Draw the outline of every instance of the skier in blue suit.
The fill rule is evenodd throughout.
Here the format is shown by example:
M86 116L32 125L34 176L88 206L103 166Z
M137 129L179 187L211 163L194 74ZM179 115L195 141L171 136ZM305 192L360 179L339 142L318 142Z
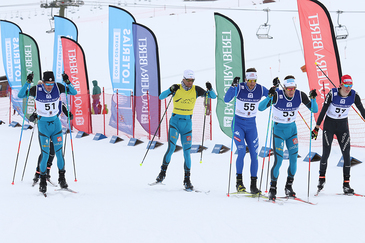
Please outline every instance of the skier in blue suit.
M174 109L169 123L168 142L168 147L163 159L161 170L156 180L157 183L161 183L165 179L167 167L171 161L171 157L176 147L176 143L180 133L181 137L181 142L184 153L184 168L185 174L183 183L186 190L194 190L190 180L190 172L191 164L190 151L192 143L192 119L193 111L197 97L201 96L205 97L207 94L209 98L215 99L216 95L210 82L206 82L207 91L200 87L193 84L195 77L193 70L185 70L184 73L183 79L180 84L175 84L160 94L159 99L164 99L173 94Z
M61 122L58 116L59 114L59 110L60 94L66 92L71 95L76 95L77 92L69 80L67 74L63 74L63 80L66 84L66 86L60 83L55 83L54 75L52 71L47 71L43 73L43 78L42 83L32 87L28 90L29 83L32 83L33 78L33 74L28 74L27 79L28 83L25 83L18 93L18 98L24 98L29 95L35 98L38 120L38 125L40 148L41 146L42 159L40 163L40 172L41 178L39 188L40 192L46 193L47 189L46 174L48 157L50 153L50 141L52 140L54 144L54 148L57 159L57 165L59 169L59 177L58 181L61 188L68 188L65 177L65 165L62 151L63 143L63 138Z
M263 86L256 83L257 79L257 72L255 68L250 68L246 70L246 82L240 83L239 85L239 77L234 78L231 86L226 93L224 99L226 103L230 102L237 92L234 123L231 124L234 126L233 136L238 152L236 163L236 188L238 192L246 191L246 188L244 187L242 174L244 163L244 159L246 152L246 143L249 149L251 160L251 168L250 166L251 180L250 189L251 193L255 194L260 192L257 186L258 156L259 141L256 123L256 116L259 102L263 96L268 97L268 90Z
M295 121L300 104L302 103L314 113L318 113L318 106L315 99L317 94L315 89L309 92L310 100L305 93L296 89L297 87L294 76L289 75L284 78L284 90L276 90L276 88L279 83L278 77L273 80L274 86L269 91L269 96L259 103L259 110L262 111L271 106L271 99L273 106L273 112L272 116L274 124L273 129L273 139L274 155L275 159L274 164L271 170L271 184L269 194L270 200L275 200L277 191L277 181L279 174L279 170L283 160L284 142L289 152L289 162L288 175L285 187L285 194L289 197L295 197L295 193L293 190L292 186L297 167L298 143L297 129Z

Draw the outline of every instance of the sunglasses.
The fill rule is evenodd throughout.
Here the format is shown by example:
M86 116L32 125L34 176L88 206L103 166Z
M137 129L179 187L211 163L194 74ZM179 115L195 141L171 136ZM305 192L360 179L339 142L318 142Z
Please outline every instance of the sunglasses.
M286 88L287 91L295 91L296 89L296 87L292 87L290 88Z
M247 80L247 82L255 82L256 84L257 80Z
M184 79L188 82L194 82L194 79Z
M343 84L344 87L350 87L350 88L354 85L350 84Z
M54 81L53 83L43 83L47 86L53 86L54 85Z

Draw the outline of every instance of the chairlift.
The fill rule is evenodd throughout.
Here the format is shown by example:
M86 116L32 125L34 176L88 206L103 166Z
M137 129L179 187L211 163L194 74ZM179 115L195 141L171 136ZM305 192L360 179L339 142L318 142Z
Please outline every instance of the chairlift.
M49 24L50 22L51 29L46 31L46 33L54 33L55 32L54 23L54 17L53 17L49 19Z
M337 12L338 16L337 21L338 26L335 26L336 39L345 39L347 38L349 34L347 29L346 26L340 24L339 21L339 17L341 13L342 15L343 11L338 10Z
M268 8L266 9L264 9L262 10L267 12L267 19L266 23L263 24L259 26L258 31L257 29L256 35L258 39L273 39L273 37L269 35L270 27L269 23L268 25L269 17L269 13L270 9Z

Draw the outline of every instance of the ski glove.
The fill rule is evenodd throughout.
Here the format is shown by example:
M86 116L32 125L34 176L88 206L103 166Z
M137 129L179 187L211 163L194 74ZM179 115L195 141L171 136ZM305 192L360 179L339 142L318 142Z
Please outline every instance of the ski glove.
M28 83L32 83L33 81L34 73L33 72L27 75L27 81Z
M72 115L71 111L68 111L66 106L63 102L62 105L62 111L67 117L69 114L70 120L73 120L73 113Z
M181 87L177 84L175 84L170 87L170 91L173 93L174 93Z
M212 88L212 86L210 82L208 80L206 83L206 87L209 92Z
M37 113L34 112L29 118L29 121L34 123L36 119L38 119Z
M69 80L69 78L67 74L65 73L63 73L62 76L63 80L67 85L71 83Z
M316 89L314 89L310 91L309 94L309 95L311 99L315 99L317 96L317 94Z
M318 134L319 128L314 128L311 134L311 138L313 139L313 137L316 141Z
M269 93L269 97L273 97L275 94L276 90L276 86L274 86L270 88Z
M240 77L235 77L231 85L231 86L236 87L237 87L240 80Z
M73 120L73 115L70 110L68 114L69 114L69 119L72 120ZM67 114L66 115L67 117Z
M273 85L276 87L278 87L280 83L280 81L278 77L277 77L273 79Z

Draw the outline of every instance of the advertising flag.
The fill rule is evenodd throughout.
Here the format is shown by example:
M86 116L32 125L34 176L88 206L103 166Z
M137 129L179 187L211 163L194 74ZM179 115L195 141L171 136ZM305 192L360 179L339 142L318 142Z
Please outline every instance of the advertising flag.
M21 75L22 84L23 86L26 82L27 75L33 73L33 84L36 85L41 78L41 70L39 50L38 46L35 40L30 36L24 33L19 33L20 53ZM32 115L35 110L35 101L33 97L28 97L28 105L25 104L26 100L27 99L23 99L23 107L27 107L26 116L28 119L30 115Z
M112 106L112 115L109 123L112 127L117 128L121 131L133 136L133 108L130 96L135 95L134 89L135 83L135 61L133 43L133 28L132 24L136 21L130 13L123 9L113 6L109 6L109 63L110 75L113 91L114 94L118 93L118 102L116 96L114 95L112 101L115 102ZM117 110L116 104L118 104L118 113ZM115 112L120 116L118 118ZM117 126L117 120L119 124Z
M63 36L67 37L77 42L78 40L78 31L76 25L70 20L64 17L60 16L54 16L55 33L54 38L53 64L53 70L56 82L62 82L62 74L64 70L63 63L63 56L61 38Z
M160 136L160 131L155 132L158 128L160 120L160 102L159 98L160 90L160 80L159 61L157 40L153 32L148 28L140 24L133 24L133 28L134 50L136 67L135 68L136 72L135 79L135 108L137 119L146 132L152 135Z
M69 75L69 79L74 86L77 91L77 95L71 97L71 111L74 116L73 125L77 130L85 132L89 134L92 133L91 112L91 105L90 100L88 78L85 57L83 50L79 44L75 41L69 38L61 36L61 38L63 57L63 61L64 69L65 73Z
M243 78L244 70L245 70L244 55L243 37L239 28L235 22L229 18L219 13L215 13L216 36L215 55L216 82L217 96L217 106L216 110L219 123L221 129L227 136L232 137L232 130L231 126L234 116L235 99L228 103L224 103L224 97L232 82L235 76Z
M318 1L314 0L297 0L301 32L303 44L306 69L307 73L310 90L314 89L318 90L317 103L320 111L324 102L325 96L333 86L328 78L338 87L342 74L340 60L332 22L330 15L325 6ZM316 121L320 112L314 114Z
M22 86L22 74L21 70L19 34L21 31L20 27L14 23L10 22L11 21L0 20L1 34L1 41L3 62L4 68L8 82L12 90L11 95L12 93L11 102L12 100L13 109L17 111L19 115L23 116L23 99L19 99L17 95L19 91Z

